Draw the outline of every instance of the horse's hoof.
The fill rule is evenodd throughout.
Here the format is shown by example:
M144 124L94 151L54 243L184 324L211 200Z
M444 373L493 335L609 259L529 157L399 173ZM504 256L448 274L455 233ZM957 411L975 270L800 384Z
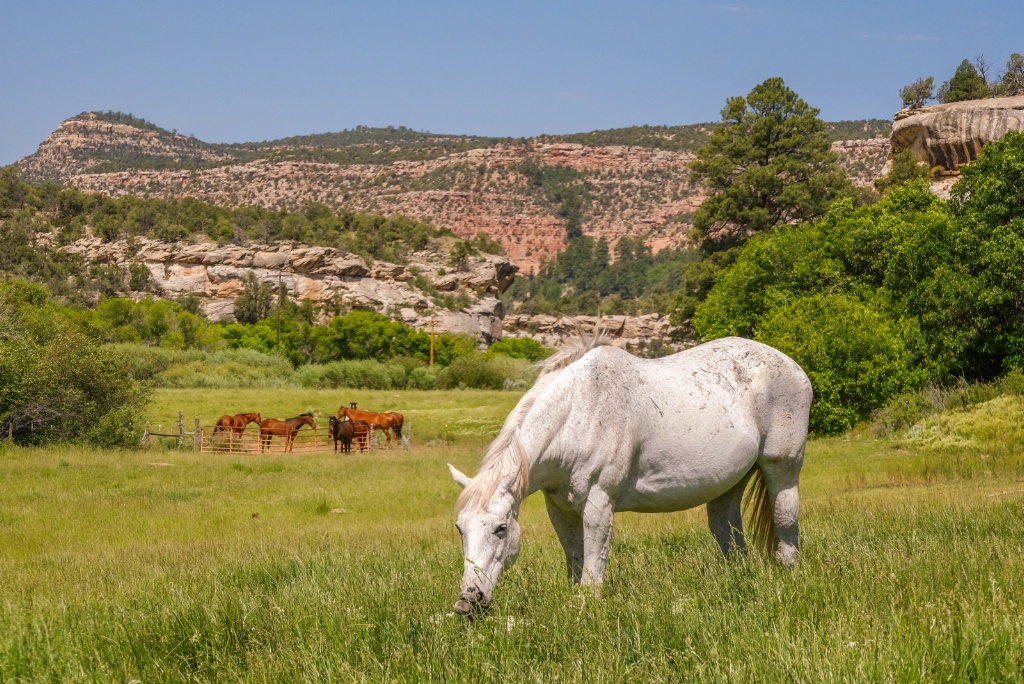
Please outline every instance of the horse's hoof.
M469 601L460 598L454 605L454 610L458 613L463 615L467 615L471 614L473 610L473 606Z

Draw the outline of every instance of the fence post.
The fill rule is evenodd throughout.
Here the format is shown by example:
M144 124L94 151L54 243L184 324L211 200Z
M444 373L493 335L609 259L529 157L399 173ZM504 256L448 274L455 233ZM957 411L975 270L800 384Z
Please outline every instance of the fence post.
M193 451L197 452L201 451L201 442L200 419L197 415L194 422L193 441Z
M412 430L411 423L408 423L408 428L406 432L402 437L402 444L404 450L411 450L411 434Z
M150 432L150 423L147 419L144 432L141 442L144 445L148 445L149 438Z
M179 410L179 432L177 446L180 450L183 446L184 440L184 421L183 410Z
M374 444L374 425L369 425L368 440L368 450L372 451Z

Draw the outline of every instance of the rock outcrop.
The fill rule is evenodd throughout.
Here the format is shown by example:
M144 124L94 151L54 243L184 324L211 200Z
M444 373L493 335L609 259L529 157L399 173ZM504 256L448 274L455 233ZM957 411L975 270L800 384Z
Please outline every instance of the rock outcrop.
M1024 96L966 101L902 110L895 115L891 141L893 154L909 149L930 166L943 174L956 174L959 168L977 158L985 144L998 140L1011 131L1024 131Z
M199 296L206 316L213 320L232 320L235 299L242 292L248 273L276 287L279 280L295 300L310 299L328 311L367 310L383 313L421 330L429 328L432 319L438 332L465 333L476 337L484 345L501 338L504 309L498 297L511 284L517 269L506 258L483 254L470 257L466 269L450 273L436 266L446 262L447 255L439 252L415 252L408 264L367 263L362 257L325 247L293 247L290 243L238 246L207 242L171 244L144 238L106 242L98 238L84 238L62 248L91 262L117 266L126 269L135 264L144 264L151 273L150 291L125 293L137 297L152 294L173 299L192 294ZM410 282L419 275L431 283L444 283L447 292L464 293L467 303L457 312L437 306L429 295Z
M89 262L128 269L138 263L147 266L152 279L145 291L122 293L137 298L151 295L171 299L197 294L205 315L212 320L233 320L234 300L242 292L248 273L276 288L279 279L294 300L310 299L327 311L367 310L382 313L417 329L429 330L432 322L437 332L463 333L477 338L482 347L506 336L534 338L546 346L561 347L581 331L591 331L599 324L615 345L638 350L655 349L665 345L673 329L666 315L654 313L637 316L569 317L518 314L508 315L499 297L512 283L518 270L507 258L484 254L470 256L467 268L455 271L437 266L447 263L447 253L434 251L415 252L406 265L378 261L370 264L360 256L325 247L293 247L289 242L264 245L218 245L212 242L169 243L143 238L106 242L98 238L82 238L62 248L68 253L79 255ZM412 283L424 277L432 288L447 294L465 295L458 311L438 306L429 295Z

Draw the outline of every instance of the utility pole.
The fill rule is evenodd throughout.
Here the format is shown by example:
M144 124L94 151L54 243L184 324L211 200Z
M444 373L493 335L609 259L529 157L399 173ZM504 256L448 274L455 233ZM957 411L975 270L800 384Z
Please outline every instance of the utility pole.
M277 330L277 354L280 358L281 352L281 311L283 304L282 273L283 265L279 267L278 294Z
M432 318L429 322L430 324L430 357L429 366L433 368L434 362L434 357L435 323L435 319Z

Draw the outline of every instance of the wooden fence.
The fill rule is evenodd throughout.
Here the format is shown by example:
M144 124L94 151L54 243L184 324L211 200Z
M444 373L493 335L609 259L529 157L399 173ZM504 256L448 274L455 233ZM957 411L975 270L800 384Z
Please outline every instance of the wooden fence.
M162 437L177 438L177 448L183 448L186 436L192 437L193 447L193 451L200 451L200 423L199 416L195 417L194 428L193 432L186 432L184 428L184 413L180 409L178 421L178 431L174 433L151 432L150 427L150 422L147 420L142 440L142 445L148 445L149 441L151 437Z

